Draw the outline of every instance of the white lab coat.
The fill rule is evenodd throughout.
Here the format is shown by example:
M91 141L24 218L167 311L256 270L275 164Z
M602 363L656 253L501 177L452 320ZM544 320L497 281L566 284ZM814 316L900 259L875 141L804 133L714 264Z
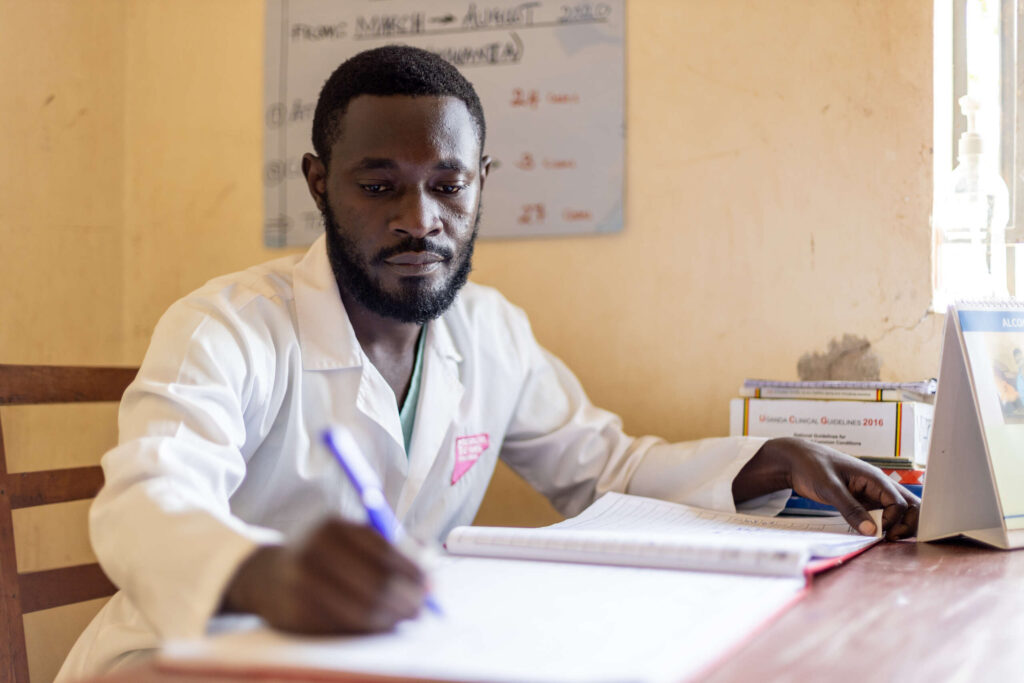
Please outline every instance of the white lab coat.
M120 589L79 638L57 680L66 680L106 670L127 653L155 648L163 638L199 636L213 625L222 592L237 566L259 544L283 542L329 514L362 521L366 517L342 471L320 442L322 430L333 424L346 424L383 482L385 495L408 530L416 536L440 539L454 526L472 523L499 456L566 515L574 515L607 490L648 495L716 509L733 510L731 479L761 445L762 439L722 438L671 445L652 437L626 437L616 416L591 406L574 375L536 343L524 314L491 289L469 283L442 317L427 325L420 393L409 455L405 451L394 392L361 350L339 297L322 238L302 257L288 257L214 280L173 305L159 322L138 376L124 396L119 415L120 443L101 460L107 482L91 508L90 527L94 549L107 574ZM768 502L776 512L784 495Z

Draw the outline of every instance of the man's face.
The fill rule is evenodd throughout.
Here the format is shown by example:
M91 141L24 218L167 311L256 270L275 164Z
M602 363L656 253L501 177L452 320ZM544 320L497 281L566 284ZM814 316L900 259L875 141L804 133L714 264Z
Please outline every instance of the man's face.
M330 166L323 177L317 177L315 162L307 172L307 179L324 216L329 256L340 290L373 313L405 322L422 323L443 314L467 279L480 211L480 193L489 163L481 160L477 131L464 102L452 97L362 96L352 99L341 122L341 134L332 147Z

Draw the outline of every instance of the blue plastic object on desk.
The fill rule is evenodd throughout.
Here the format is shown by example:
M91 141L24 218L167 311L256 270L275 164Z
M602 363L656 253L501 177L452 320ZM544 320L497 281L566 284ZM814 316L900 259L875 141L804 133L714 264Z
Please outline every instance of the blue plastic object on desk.
M793 494L787 502L783 512L788 514L801 515L813 514L822 515L840 515L835 507ZM915 495L921 497L923 490L923 485L917 484L902 484L902 486Z

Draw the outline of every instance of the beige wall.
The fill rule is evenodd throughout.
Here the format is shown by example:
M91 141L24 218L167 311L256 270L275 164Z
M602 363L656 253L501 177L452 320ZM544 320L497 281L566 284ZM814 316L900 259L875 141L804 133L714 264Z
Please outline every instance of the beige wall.
M0 141L0 358L0 362L117 362L122 359L121 310L121 251L125 105L124 70L125 28L123 2L24 2L1 0L0 5Z
M936 373L941 317L927 315L931 121L931 3L918 0L629 0L628 5L628 192L625 230L616 236L482 243L473 278L498 287L530 314L538 338L576 370L595 402L621 413L628 430L680 439L725 434L728 400L744 376L795 378L797 357L847 332L870 338L883 360L883 379L919 378ZM5 362L138 363L157 317L173 300L212 276L281 254L261 246L261 3L254 0L142 0L42 1L0 0L0 120L4 121L0 192L0 357ZM488 521L531 523L552 518L550 510L503 471L480 517ZM37 648L36 678L45 681L55 653Z
M728 403L744 377L795 379L798 356L848 332L870 339L883 360L882 379L917 379L937 374L941 317L926 313L930 298L931 96L931 3L918 0L855 2L845 0L729 1L630 0L628 18L627 204L625 229L619 236L481 244L474 279L497 287L529 313L538 338L576 371L594 402L622 414L627 431L684 439L727 434ZM532 501L527 491L516 488L514 500ZM513 500L502 501L501 512L510 511Z
M125 106L125 191L123 324L126 362L137 363L142 358L155 322L171 302L215 276L280 256L282 252L262 247L262 2L211 0L132 0L127 3L124 94Z
M0 257L0 363L118 363L125 360L121 327L123 302L122 269L125 95L125 4L121 2L39 2L0 0ZM12 408L1 411L10 471L90 464L98 461L98 450L111 445L114 412L90 406L81 412L67 412L63 407L46 409ZM85 537L85 506L81 502L14 511L18 570L29 571L94 560ZM51 681L70 643L103 601L94 601L74 607L37 612L24 619L32 681Z

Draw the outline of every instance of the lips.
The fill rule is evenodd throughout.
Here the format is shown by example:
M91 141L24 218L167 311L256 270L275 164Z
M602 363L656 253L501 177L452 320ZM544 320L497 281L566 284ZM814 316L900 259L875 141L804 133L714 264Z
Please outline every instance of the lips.
M442 261L443 257L437 254L430 252L403 252L387 258L384 261L392 265L413 266L424 266Z

